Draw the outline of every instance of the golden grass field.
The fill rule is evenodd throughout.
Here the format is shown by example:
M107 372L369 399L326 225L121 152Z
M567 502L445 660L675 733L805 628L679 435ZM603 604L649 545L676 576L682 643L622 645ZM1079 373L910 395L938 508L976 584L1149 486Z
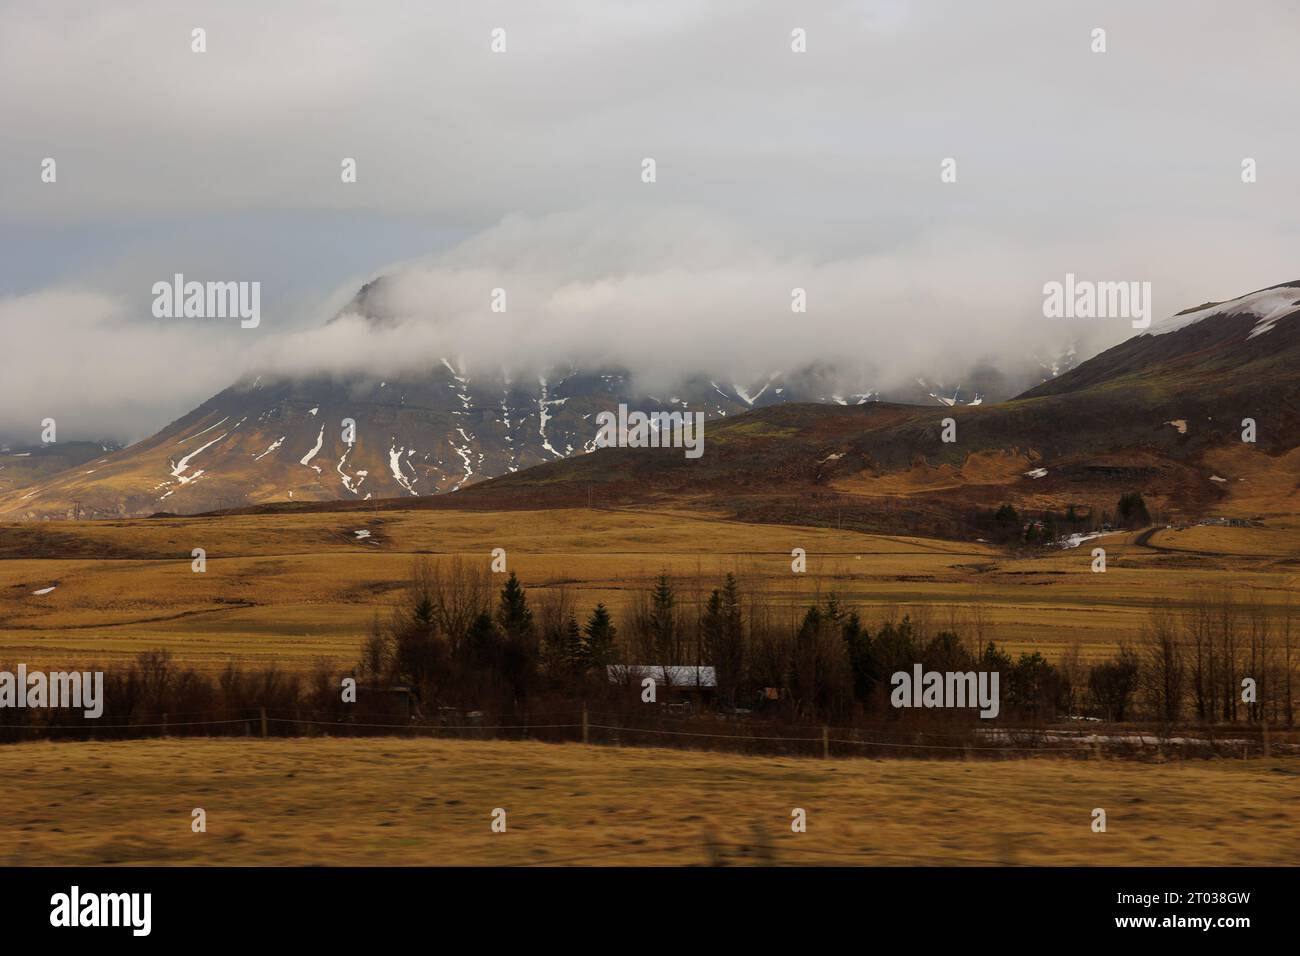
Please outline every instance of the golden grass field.
M96 743L31 743L0 747L0 828L7 834L3 863L10 865L473 865L564 864L623 865L777 864L1271 865L1300 864L1300 779L1293 761L1188 761L1165 764L1047 759L973 763L775 758L563 744L392 739L186 739ZM791 811L807 811L807 833L791 833ZM1092 810L1107 811L1107 833L1092 833ZM506 833L490 832L493 809L506 810ZM195 806L206 810L207 832L190 831Z
M1155 600L1190 601L1199 589L1230 590L1239 597L1278 607L1290 601L1300 583L1300 533L1290 527L1161 529L1143 547L1134 534L1117 533L1071 550L1026 558L982 544L775 525L755 525L687 513L571 509L529 512L386 511L379 513L313 513L0 525L0 660L40 665L122 660L150 648L167 647L180 661L212 670L231 660L306 669L319 659L350 666L375 614L385 615L400 594L415 554L464 555L489 562L491 548L506 548L510 567L530 589L565 584L574 590L581 613L602 600L619 616L634 592L667 567L686 593L712 587L729 570L787 593L792 617L813 597L833 591L862 610L869 625L889 613L910 613L936 628L976 629L1014 651L1038 649L1052 659L1077 641L1085 660L1108 655L1121 640L1137 638ZM799 546L808 552L807 574L792 574L789 551ZM1107 549L1108 573L1091 573L1091 548ZM191 571L191 549L206 549L207 572Z

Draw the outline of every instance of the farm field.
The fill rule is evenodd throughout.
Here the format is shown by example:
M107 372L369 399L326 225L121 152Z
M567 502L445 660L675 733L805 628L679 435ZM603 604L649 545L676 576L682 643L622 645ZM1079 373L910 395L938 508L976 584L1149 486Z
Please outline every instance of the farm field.
M0 826L8 835L3 863L10 865L548 865L847 864L868 865L1292 865L1300 863L1300 805L1294 761L1190 761L1156 765L1117 761L1042 759L968 763L748 757L667 750L508 742L319 739L159 739L106 743L31 743L0 747ZM1107 833L1091 832L1091 813L1097 806L1107 810ZM791 833L791 811L797 806L807 812L807 832ZM507 832L490 832L493 809L506 810ZM193 808L206 811L206 833L191 832Z
M869 625L889 614L909 613L929 627L976 631L1016 651L1038 649L1051 659L1078 641L1084 660L1107 656L1123 640L1136 639L1157 598L1180 603L1205 588L1277 607L1290 602L1300 581L1300 535L1289 528L1206 526L1139 534L1116 533L1068 550L1023 557L980 543L875 535L793 526L748 524L690 513L572 509L528 512L386 511L375 514L309 513L0 525L0 660L38 665L127 659L144 649L167 647L179 662L216 670L230 660L304 670L320 659L350 665L376 614L385 616L402 589L415 554L460 555L489 560L492 548L505 548L510 567L530 589L563 584L573 589L580 610L603 600L618 617L633 593L665 568L679 580L682 594L705 593L728 571L788 595L793 617L806 602L831 592L862 609ZM1107 548L1107 573L1092 574L1090 551L1099 544ZM807 573L792 574L790 551L797 546L807 551ZM191 571L193 548L206 550L207 572Z

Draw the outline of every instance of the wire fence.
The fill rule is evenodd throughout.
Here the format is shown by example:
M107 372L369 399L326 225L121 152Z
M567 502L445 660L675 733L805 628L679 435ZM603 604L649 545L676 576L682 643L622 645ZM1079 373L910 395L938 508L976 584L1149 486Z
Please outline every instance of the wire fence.
M132 739L154 737L397 737L586 743L591 745L664 747L756 755L837 758L882 756L963 759L1043 755L1153 759L1214 756L1240 758L1300 755L1300 746L1293 733L1271 734L1266 726L1233 731L1229 737L1206 730L1154 731L1115 730L1090 732L1058 727L999 727L990 729L966 724L940 730L898 726L851 727L743 721L697 715L679 716L631 711L572 709L509 714L467 712L411 717L384 711L337 711L250 707L179 714L135 714L125 717L86 718L78 712L48 712L48 723L39 719L13 720L9 710L0 725L0 744L47 739Z

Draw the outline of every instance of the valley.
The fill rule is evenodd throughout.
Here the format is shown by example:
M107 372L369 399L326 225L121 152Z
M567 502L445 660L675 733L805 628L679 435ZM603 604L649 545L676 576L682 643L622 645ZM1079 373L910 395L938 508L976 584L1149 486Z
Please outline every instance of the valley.
M1272 609L1284 608L1300 585L1300 535L1286 522L1255 527L1207 526L1106 535L1107 573L1091 573L1090 546L1024 554L985 544L775 524L748 524L703 511L576 508L502 511L386 508L368 511L235 514L212 517L0 524L0 660L38 665L126 661L145 649L168 648L179 662L214 672L230 661L306 671L319 659L351 667L377 615L384 618L401 597L416 555L460 556L487 564L493 547L506 549L508 565L535 595L561 585L570 590L583 614L601 601L621 620L635 595L666 570L694 603L730 571L781 596L793 618L810 602L833 592L872 620L908 614L935 630L954 624L980 630L1015 652L1037 650L1055 660L1077 642L1083 659L1097 659L1138 638L1157 600L1187 605L1200 594L1228 590ZM807 573L791 573L793 548L807 551ZM194 548L206 551L206 572L192 571Z

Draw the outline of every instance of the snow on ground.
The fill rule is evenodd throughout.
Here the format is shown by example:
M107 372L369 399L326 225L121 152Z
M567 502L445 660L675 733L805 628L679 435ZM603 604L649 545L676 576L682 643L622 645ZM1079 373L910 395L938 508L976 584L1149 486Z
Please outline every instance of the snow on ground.
M313 468L318 474L322 473L320 467L309 463L319 453L323 446L323 434L325 426L322 425L319 432L317 441L313 448L300 460L300 464Z
M308 414L314 416L319 412L319 405L309 410Z
M1260 291L1186 314L1173 316L1153 325L1144 335L1161 335L1188 327L1214 315L1250 314L1259 319L1247 338L1252 338L1270 331L1280 319L1299 312L1300 288L1292 286Z
M505 430L504 439L508 446L509 458L507 465L507 470L513 472L515 469L516 453L513 442L513 438L510 434L511 424L508 401L510 388L510 381L507 377L501 402L502 416L501 423Z
M444 357L440 359L442 363L448 370L456 381L462 385L467 384L467 379L463 377L457 369L451 365L449 361Z
M539 377L541 392L538 402L539 408L539 433L542 439L542 447L553 454L557 458L565 458L564 454L553 448L546 433L546 425L552 416L547 411L547 405L563 404L568 399L548 400L548 383L544 377ZM468 460L465 465L468 469Z
M744 388L737 384L733 383L733 388L738 396L749 406L753 406L755 401L766 391L771 381L769 381L754 395L751 397Z
M473 477L473 471L471 465L471 460L468 448L461 448L453 445L453 448L462 460L465 474L452 489L454 491L458 489L468 480Z
M1025 472L1023 476L1035 479L1045 477L1048 473L1047 469L1042 467Z
M281 446L286 436L281 436L271 443L262 453L255 456L253 461L257 461L264 457Z
M178 462L172 462L172 476L180 481L181 486L196 479L204 473L201 469L193 475L187 477L183 474L188 468L190 460L228 435L228 432L207 443L183 458Z
M1224 478L1217 475L1212 475L1209 480L1217 482L1224 483L1228 480Z
M359 494L359 485L363 482L367 472L363 470L357 473L358 480L354 486L353 481L353 476L348 475L344 470L344 466L347 458L354 446L350 445L341 457L337 465L337 471L341 477L342 483L347 491L354 494Z
M46 588L40 589L32 592L33 595L40 596L50 593L56 589L56 586L51 586Z
M219 426L229 419L228 415L221 420L197 433L191 435L177 442L177 445L183 444L212 430Z
M401 469L402 463L402 454L405 449L390 445L389 460L391 472L397 484L414 496L418 496L412 487L411 481L404 476Z
M1094 532L1082 535L1077 533L1069 535L1062 543L1062 548L1067 549L1076 548L1086 542L1117 533L1119 532L1109 531L1107 532Z
M361 529L354 532L355 536L359 539L363 539L371 537L371 532L366 529Z

